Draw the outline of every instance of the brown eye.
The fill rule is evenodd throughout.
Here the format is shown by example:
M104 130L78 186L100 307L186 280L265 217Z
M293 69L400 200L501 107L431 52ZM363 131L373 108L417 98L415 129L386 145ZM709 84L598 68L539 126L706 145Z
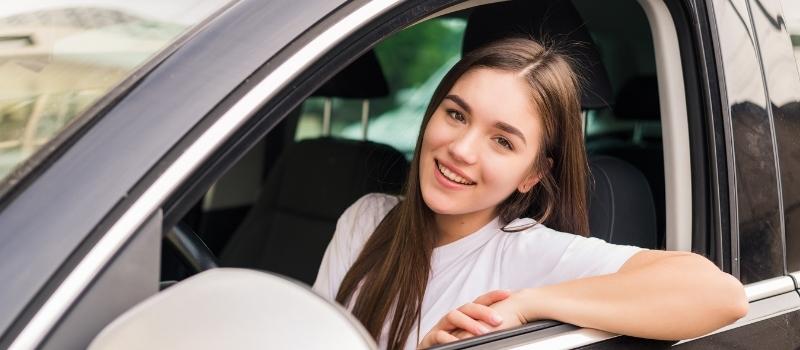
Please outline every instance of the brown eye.
M458 111L450 109L449 109L446 111L449 116L453 119L460 122L465 122L465 118L463 114Z
M510 150L513 150L513 146L510 141L503 137L497 137L496 140L497 143L503 147Z

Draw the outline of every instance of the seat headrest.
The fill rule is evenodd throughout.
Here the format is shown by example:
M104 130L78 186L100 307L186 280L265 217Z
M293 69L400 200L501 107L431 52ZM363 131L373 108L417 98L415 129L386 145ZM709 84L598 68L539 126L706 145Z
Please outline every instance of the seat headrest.
M515 1L490 4L477 7L469 16L462 47L463 54L496 40L515 37L529 38L546 43L552 40L564 44L561 50L574 61L573 67L582 79L581 103L582 109L591 109L608 107L613 97L610 83L605 67L580 15L570 1L562 0L539 0L535 1Z
M628 80L622 87L617 96L614 112L618 119L634 120L643 120L660 121L660 115L659 97L657 80L655 76L638 76Z
M408 171L408 162L402 153L387 145L372 142L329 138L320 138L301 141L288 147L281 156L275 170L279 172L275 177L270 176L270 180L277 181L281 186L267 186L277 189L272 207L303 215L335 222L344 209L366 193L379 192L396 194L400 192Z
M389 88L374 50L369 50L364 54L346 67L313 93L312 96L325 97L334 97L360 99L381 98L389 95Z
M656 248L658 240L657 222L653 197L647 180L641 172L631 164L616 158L605 156L593 156L589 159L591 178L594 182L590 185L589 208L589 223L591 236L600 238L615 244L633 245L645 248Z

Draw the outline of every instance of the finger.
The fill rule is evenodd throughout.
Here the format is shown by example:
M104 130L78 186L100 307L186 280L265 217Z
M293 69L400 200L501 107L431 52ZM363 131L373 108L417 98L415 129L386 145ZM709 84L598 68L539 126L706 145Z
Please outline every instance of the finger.
M499 326L502 324L503 320L500 314L495 310L488 306L474 303L468 303L459 308L458 311L460 311L469 317L473 319L482 321L493 326Z
M459 340L460 339L456 337L445 331L441 330L440 330L435 333L435 337L434 338L435 342L434 345L437 344L442 344L451 342Z
M451 334L460 340L461 340L474 337L476 336L464 330L459 330L457 331L449 333Z
M449 323L454 327L450 329L441 328L444 330L449 331L453 329L459 329L459 328L471 333L476 336L484 334L491 331L479 322L471 317L458 310L454 310L449 313L445 317Z
M474 300L474 303L485 305L487 306L506 299L511 295L511 292L506 290L494 290L480 296Z

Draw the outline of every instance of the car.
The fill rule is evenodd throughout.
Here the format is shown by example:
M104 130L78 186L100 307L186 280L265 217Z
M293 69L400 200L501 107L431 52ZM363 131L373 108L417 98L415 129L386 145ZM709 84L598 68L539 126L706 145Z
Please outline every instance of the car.
M397 193L402 186L424 106L432 86L462 52L481 42L473 38L503 36L521 20L538 39L582 43L565 46L585 80L581 103L593 179L590 216L592 235L617 243L700 253L743 283L750 306L746 318L699 338L671 342L634 338L547 320L443 345L439 349L708 347L793 348L800 346L800 146L800 4L791 0L534 0L519 2L473 0L253 1L70 1L0 4L0 214L0 348L20 349L147 347L198 346L247 339L267 347L373 348L375 344L343 309L314 295L309 289L339 213L367 192ZM237 338L224 338L241 325ZM263 292L263 300L246 291Z

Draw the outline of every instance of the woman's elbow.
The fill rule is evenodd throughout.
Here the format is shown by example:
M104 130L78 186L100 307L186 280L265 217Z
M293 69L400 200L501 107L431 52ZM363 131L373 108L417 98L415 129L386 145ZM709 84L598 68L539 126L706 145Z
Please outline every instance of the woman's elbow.
M693 258L697 259L697 263L696 268L702 271L697 277L706 282L706 294L705 302L709 302L708 306L713 308L714 312L722 326L730 324L747 315L749 306L748 300L746 296L744 288L740 281L731 275L722 271L707 259L697 254L691 254Z
M720 295L725 297L719 299L724 301L725 305L723 306L727 320L726 324L730 324L747 315L749 307L749 303L743 286L736 278L724 272L719 272L724 275Z

